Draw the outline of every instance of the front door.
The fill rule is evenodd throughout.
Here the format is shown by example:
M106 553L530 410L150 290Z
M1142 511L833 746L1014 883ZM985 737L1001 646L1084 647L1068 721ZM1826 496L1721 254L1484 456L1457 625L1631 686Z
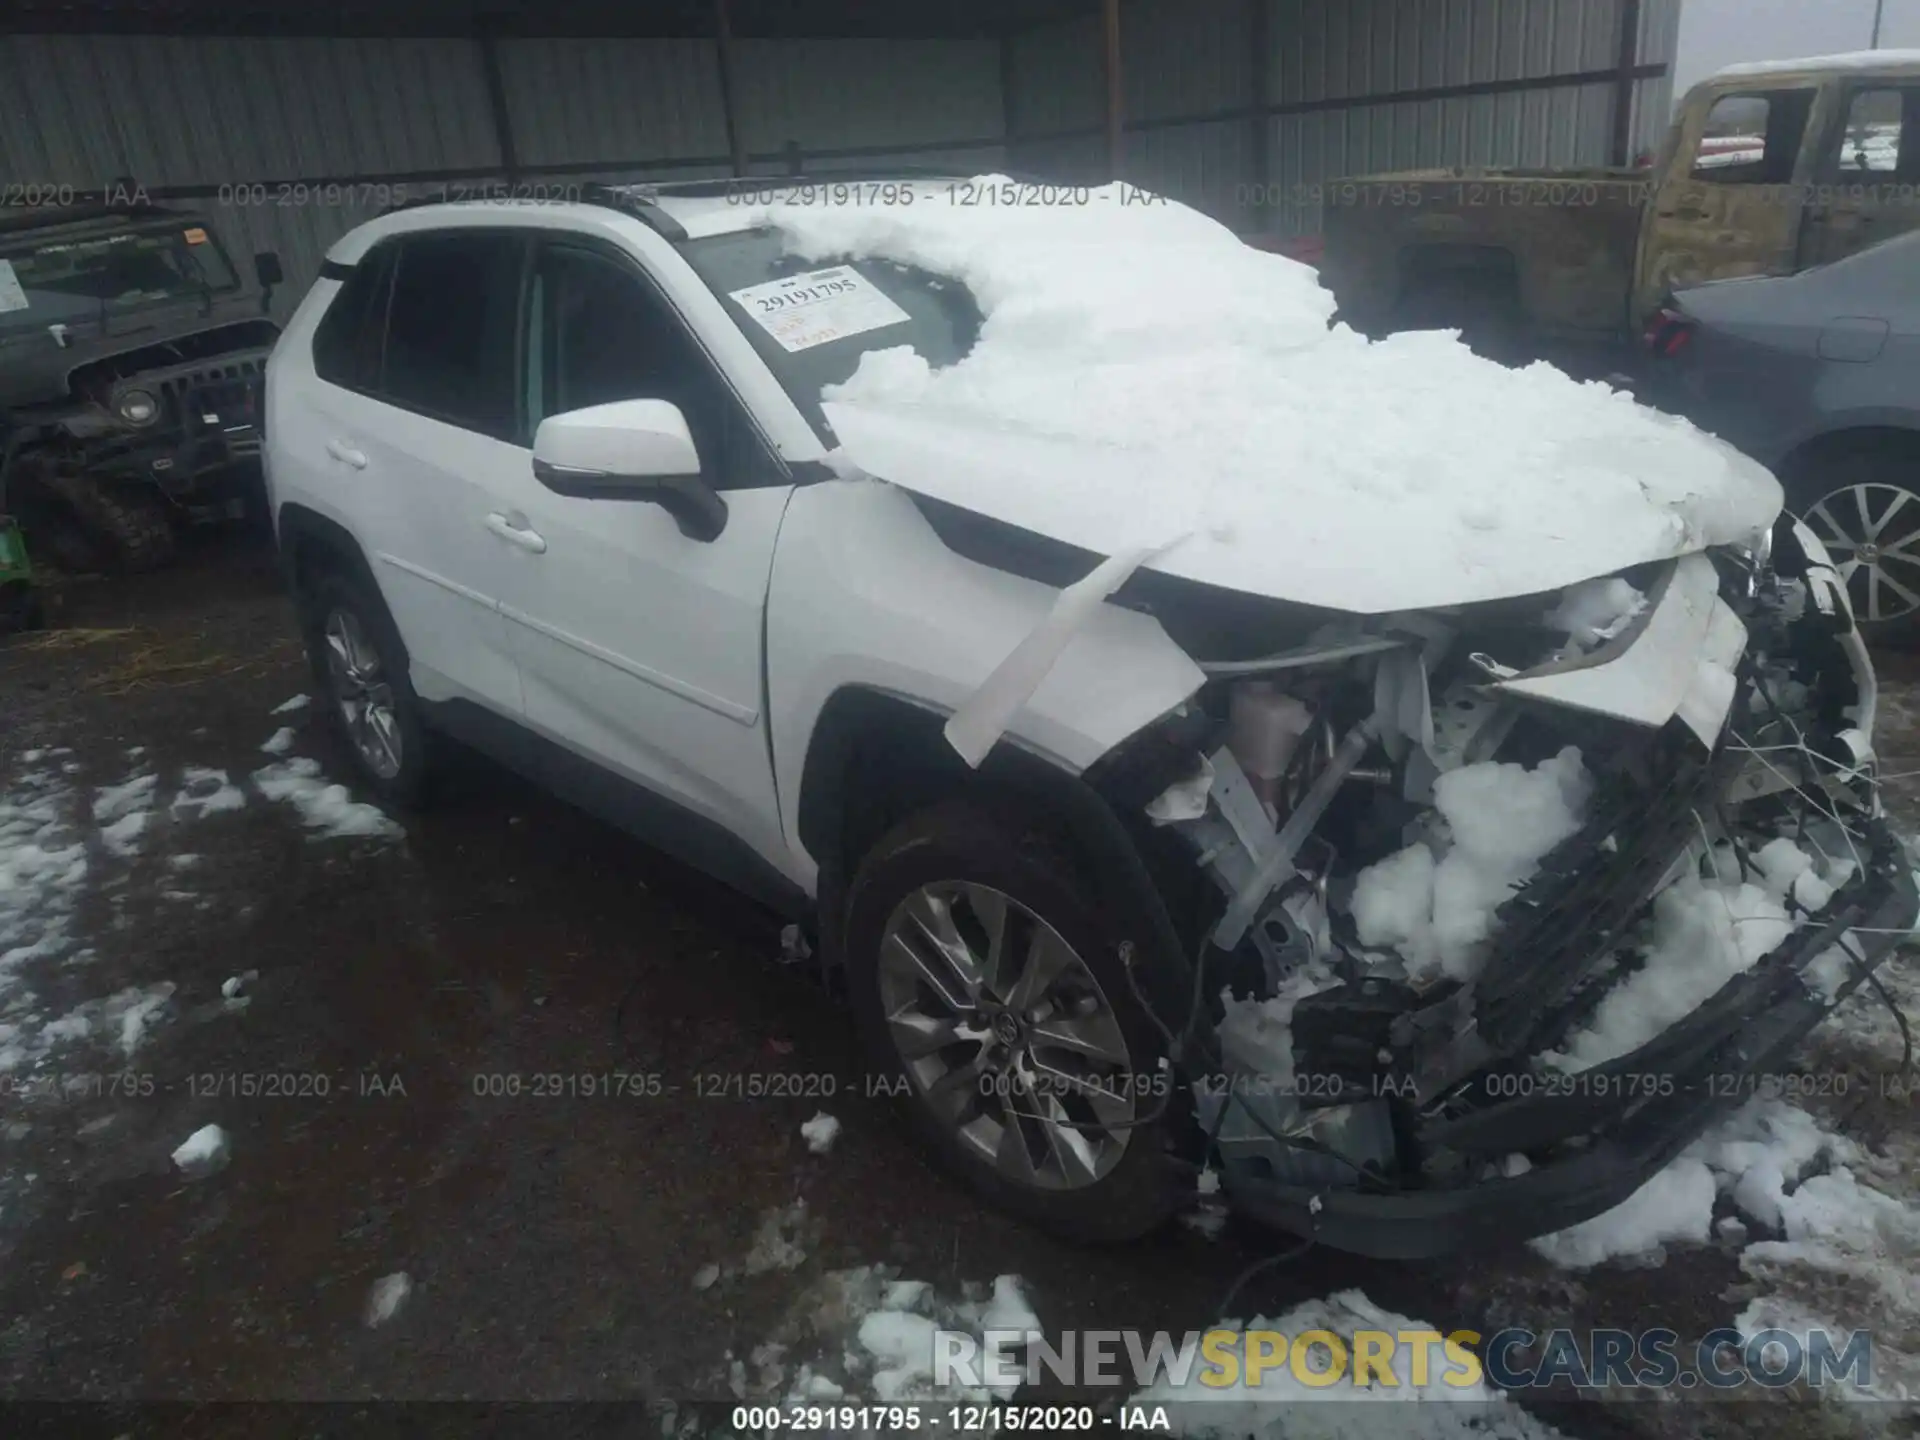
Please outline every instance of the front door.
M1641 236L1633 319L1636 328L1678 288L1708 280L1791 270L1810 161L1805 141L1820 92L1816 81L1774 87L1698 92L1678 123L1681 132L1671 161L1656 185Z
M570 238L546 243L534 272L528 302L523 402L531 434L542 417L620 399L661 398L679 405L695 438L704 477L721 492L729 513L722 533L708 542L684 536L669 511L645 501L569 498L538 486L525 504L525 522L544 548L518 554L504 609L522 675L527 721L536 731L714 822L769 858L784 854L767 740L762 664L762 620L777 534L792 487L713 365L632 258L612 247Z

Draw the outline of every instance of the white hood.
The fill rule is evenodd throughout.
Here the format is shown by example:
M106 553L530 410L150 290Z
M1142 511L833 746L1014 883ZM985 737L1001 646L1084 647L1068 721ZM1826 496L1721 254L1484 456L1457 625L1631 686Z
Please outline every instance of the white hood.
M1769 473L1723 444L1600 383L1580 384L1543 363L1515 371L1477 357L1446 333L1405 334L1375 343L1329 320L1334 302L1307 266L1243 245L1229 230L1185 207L1118 185L1093 192L1088 203L1000 207L950 204L948 187L930 187L914 204L873 208L775 204L765 216L804 257L880 257L964 280L986 316L979 342L962 361L938 372L906 346L869 352L847 383L827 390L825 411L850 469L1104 555L1187 537L1146 562L1159 571L1279 599L1367 614L1437 607L1547 591L1633 565L1750 538L1772 522L1783 497Z

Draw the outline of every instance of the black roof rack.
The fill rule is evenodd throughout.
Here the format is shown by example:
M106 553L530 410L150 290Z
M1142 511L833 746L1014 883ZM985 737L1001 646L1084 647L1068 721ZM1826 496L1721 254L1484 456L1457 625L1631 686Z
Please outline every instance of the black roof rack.
M813 172L802 170L783 173L658 182L639 180L615 183L586 181L565 198L571 202L603 206L639 220L675 244L689 238L684 227L656 203L658 198L694 198L833 184L920 180L957 181L966 177L949 167L863 166ZM457 197L420 196L385 207L383 215L430 205L472 203L491 199L483 185ZM1037 177L1010 171L1001 171L1016 182L1036 184L1048 183ZM502 198L512 199L511 186Z
M838 170L771 173L659 182L637 181L624 183L656 196L687 198L835 183L934 180L956 181L967 177L950 167L863 166Z
M679 242L688 238L684 227L645 196L599 182L585 182L577 193L566 197L570 202L596 205L615 210L641 221L670 241ZM487 201L493 198L481 187L459 196L420 196L390 205L381 211L383 215L435 205L454 205ZM513 199L509 193L500 198Z

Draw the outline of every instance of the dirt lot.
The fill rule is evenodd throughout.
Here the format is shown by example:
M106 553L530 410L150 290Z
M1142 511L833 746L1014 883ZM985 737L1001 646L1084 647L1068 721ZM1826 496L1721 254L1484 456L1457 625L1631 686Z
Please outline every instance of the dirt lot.
M1236 1226L1212 1239L1185 1225L1130 1249L1091 1253L1058 1245L981 1208L916 1158L869 1096L844 1013L799 972L780 968L777 923L654 853L473 761L448 807L404 821L404 837L317 838L248 776L283 761L260 747L287 723L293 751L343 776L309 710L270 713L309 684L269 556L226 551L140 582L78 582L58 594L58 630L0 644L0 782L29 773L83 818L89 795L153 774L151 819L120 841L82 824L86 876L28 918L62 941L20 967L0 1017L81 1015L0 1092L0 1387L13 1399L726 1399L732 1365L770 1337L806 1332L827 1272L882 1263L948 1291L1018 1273L1046 1327L1204 1327L1234 1275L1276 1242ZM1671 1248L1663 1266L1559 1272L1524 1250L1467 1264L1390 1266L1315 1251L1258 1282L1244 1309L1273 1314L1302 1300L1357 1286L1379 1305L1453 1329L1511 1322L1660 1324L1698 1334L1740 1311L1737 1246ZM1649 1401L1537 1406L1566 1433L1803 1435L1894 1421L1890 1413L1756 1402L1718 1406L1710 1426ZM1920 771L1920 665L1889 661L1881 756L1888 772ZM659 1075L656 1095L532 1094L535 1075ZM239 786L239 808L199 815L170 805L192 766L226 772ZM231 1162L207 1179L183 1180L170 1152L209 1122L228 1133ZM1911 1143L1912 1110L1876 1099L1844 1123L1883 1149ZM388 1323L366 1324L370 1286L402 1271L412 1291ZM1887 1071L1890 1052L1853 1036L1828 1057L1866 1077ZM845 1125L830 1154L810 1154L798 1126L823 1107ZM804 1079L774 1099L704 1093L768 1073ZM794 1248L753 1274L770 1212ZM1920 815L1919 775L1891 786L1908 822Z

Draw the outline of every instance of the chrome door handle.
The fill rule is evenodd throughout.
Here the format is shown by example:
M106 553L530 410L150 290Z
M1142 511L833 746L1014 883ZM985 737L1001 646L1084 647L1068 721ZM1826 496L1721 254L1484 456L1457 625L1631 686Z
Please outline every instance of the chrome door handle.
M332 458L357 470L364 470L368 464L367 456L361 451L352 448L337 440L328 440L325 447L327 452Z
M547 545L543 537L523 525L517 525L505 515L496 512L487 514L485 524L492 533L523 549L536 554L545 553Z

